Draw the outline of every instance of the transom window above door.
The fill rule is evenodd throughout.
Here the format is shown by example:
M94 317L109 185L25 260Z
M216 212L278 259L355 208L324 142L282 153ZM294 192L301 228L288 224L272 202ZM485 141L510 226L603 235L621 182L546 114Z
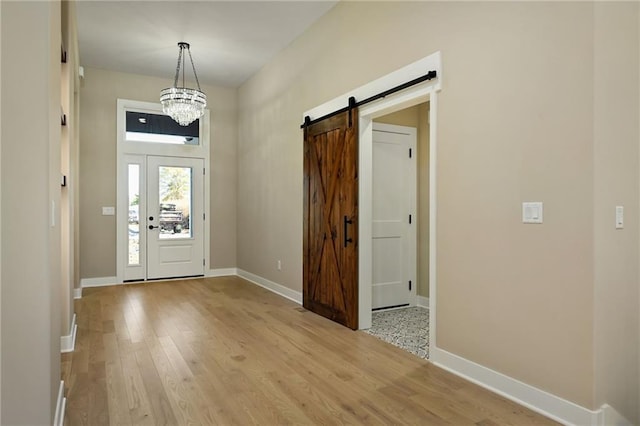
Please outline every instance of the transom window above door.
M139 142L184 145L200 145L199 132L201 120L197 119L187 126L181 126L167 115L150 113L151 112L126 111L126 127L125 140L128 142Z

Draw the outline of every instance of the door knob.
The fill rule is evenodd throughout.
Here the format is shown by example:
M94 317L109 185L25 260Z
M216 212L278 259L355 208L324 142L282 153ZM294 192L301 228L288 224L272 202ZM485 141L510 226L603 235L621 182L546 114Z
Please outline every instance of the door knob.
M152 230L158 228L160 227L158 226L149 225L148 228L150 230Z

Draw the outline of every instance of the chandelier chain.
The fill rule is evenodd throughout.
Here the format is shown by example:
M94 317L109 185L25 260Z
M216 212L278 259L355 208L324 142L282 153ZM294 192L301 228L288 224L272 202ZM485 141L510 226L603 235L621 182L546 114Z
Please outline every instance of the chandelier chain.
M189 56L193 71L196 83L199 91L201 91L201 90L198 78L195 67L192 57L189 47L187 50L189 54Z
M181 62L183 50L183 49L180 45L179 50L179 52L176 69L174 81L174 87L177 87L178 84L179 74Z

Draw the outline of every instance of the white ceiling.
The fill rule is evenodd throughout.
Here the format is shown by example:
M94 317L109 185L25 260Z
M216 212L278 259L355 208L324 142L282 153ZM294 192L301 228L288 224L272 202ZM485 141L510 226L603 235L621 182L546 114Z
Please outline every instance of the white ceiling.
M201 84L213 84L236 88L254 74L276 54L290 43L314 22L335 5L337 1L237 1L77 1L78 34L81 65L85 66L167 78L168 86L172 84L179 50L176 43L183 41L190 43L192 55ZM191 68L187 66L187 80L193 85L194 81Z

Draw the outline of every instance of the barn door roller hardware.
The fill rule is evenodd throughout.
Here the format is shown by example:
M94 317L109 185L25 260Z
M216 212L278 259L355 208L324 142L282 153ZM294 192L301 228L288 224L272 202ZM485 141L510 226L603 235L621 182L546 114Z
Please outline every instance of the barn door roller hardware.
M311 120L309 116L305 116L304 122L300 127L304 129L306 127L330 117L347 111L351 111L354 107L359 107L366 104L385 97L425 81L431 80L437 77L437 72L433 70L426 74L413 80L407 82L395 87L382 92L360 101L356 101L354 97L350 97L348 106L318 118Z

